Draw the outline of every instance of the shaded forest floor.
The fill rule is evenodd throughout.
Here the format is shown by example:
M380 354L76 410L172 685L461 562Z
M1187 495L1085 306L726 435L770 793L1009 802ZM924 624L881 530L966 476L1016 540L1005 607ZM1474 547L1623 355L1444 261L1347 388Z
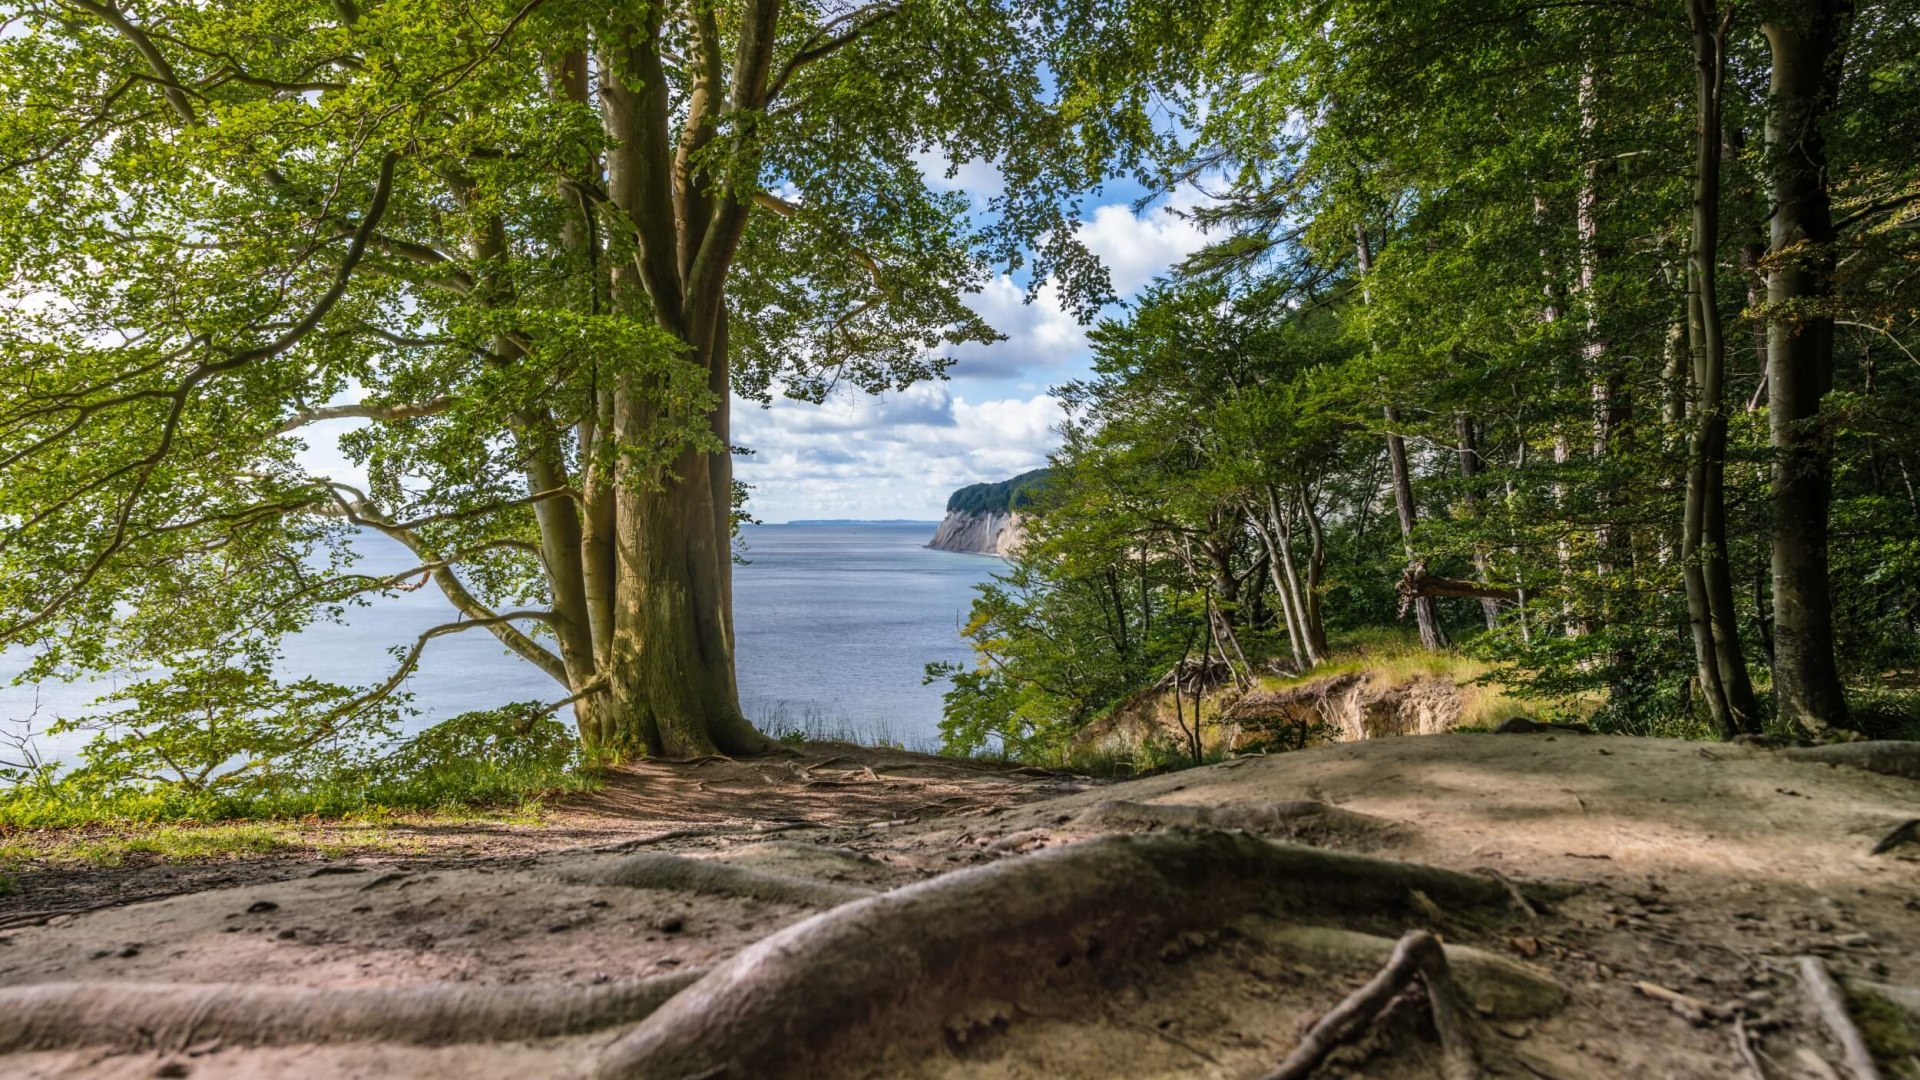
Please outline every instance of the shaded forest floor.
M1818 955L1850 986L1920 987L1920 846L1869 854L1900 823L1920 816L1920 782L1783 759L1761 748L1597 736L1451 734L1343 743L1114 784L897 752L815 744L761 760L643 764L532 822L387 825L405 844L340 848L335 840L212 862L18 870L0 911L0 1072L34 1076L634 1076L1255 1077L1275 1067L1310 1023L1375 972L1391 939L1415 926L1438 932L1478 1011L1487 1075L1733 1077L1783 1078L1836 1076L1843 1056L1808 1010L1793 958ZM366 993L399 986L429 1015L443 999L478 1017L522 987L546 999L599 994L553 1026L389 1030L366 1018ZM1316 1075L1429 1076L1439 1060L1425 1012L1403 1001ZM1920 1075L1913 1025L1875 997L1855 1003L1888 1075ZM231 984L179 1016L125 1005L152 985ZM1417 888L1379 886L1379 865L1354 854L1453 871ZM1333 863L1248 865L1247 852L1332 853ZM90 1009L118 1011L95 1031L83 1022ZM783 1047L756 1059L761 1031Z

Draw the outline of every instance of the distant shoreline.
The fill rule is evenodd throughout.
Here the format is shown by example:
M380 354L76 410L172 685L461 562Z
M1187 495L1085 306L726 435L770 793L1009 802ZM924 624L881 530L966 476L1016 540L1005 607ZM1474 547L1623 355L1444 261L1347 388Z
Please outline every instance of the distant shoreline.
M893 525L904 526L908 525L937 527L940 523L937 519L798 519L782 523L757 523L765 525L804 526L882 525Z

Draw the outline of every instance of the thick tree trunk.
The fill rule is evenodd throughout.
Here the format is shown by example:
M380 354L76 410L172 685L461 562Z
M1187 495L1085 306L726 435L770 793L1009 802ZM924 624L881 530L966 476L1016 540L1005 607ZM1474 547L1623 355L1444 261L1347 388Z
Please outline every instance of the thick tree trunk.
M687 46L704 59L678 141L671 135L670 85L661 60L665 32L660 9L648 9L624 35L603 40L601 91L604 121L610 138L607 195L639 240L613 270L613 303L685 342L684 361L702 366L714 402L705 416L672 416L649 378L627 372L615 379L609 429L621 448L672 445L691 427L704 426L718 447L684 446L666 468L624 452L611 455L611 491L589 500L589 514L606 511L584 532L598 543L613 540L609 632L605 649L608 704L596 719L604 746L615 752L682 756L759 750L767 743L742 714L735 673L731 600L731 476L727 326L723 287L751 204L737 192L714 190L724 180L704 173L702 151L718 135L720 111L763 108L777 4L757 3L743 21L731 87L723 86L717 27L709 17L695 19Z
M1774 313L1768 332L1767 362L1773 523L1772 552L1775 651L1774 684L1778 716L1799 728L1819 730L1848 723L1848 712L1835 661L1828 559L1828 516L1831 493L1831 461L1819 415L1821 400L1833 383L1833 321L1819 304L1831 291L1833 229L1822 123L1836 94L1852 4L1846 0L1800 0L1775 8L1763 27L1771 52L1771 99L1767 133L1773 204L1768 299Z
M615 751L681 757L754 751L765 742L745 719L739 704L729 621L725 601L731 551L715 536L710 453L691 448L680 455L670 476L631 474L632 465L621 468L615 497L617 550L614 629L608 678L614 707L606 743ZM616 427L626 439L646 438L645 395L627 387L616 406Z
M1689 13L1696 66L1697 115L1696 168L1689 273L1689 328L1698 403L1690 450L1682 551L1690 623L1703 692L1713 724L1726 737L1758 730L1757 710L1739 639L1725 539L1723 478L1726 429L1723 386L1725 349L1717 295L1717 258L1722 140L1721 110L1726 26L1711 0L1690 0Z

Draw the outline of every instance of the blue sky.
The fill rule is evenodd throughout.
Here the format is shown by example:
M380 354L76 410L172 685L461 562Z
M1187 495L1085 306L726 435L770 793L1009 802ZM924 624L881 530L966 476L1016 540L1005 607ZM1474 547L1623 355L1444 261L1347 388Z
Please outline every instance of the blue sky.
M1042 464L1059 440L1052 430L1062 415L1048 388L1087 372L1089 354L1084 327L1063 311L1049 288L1026 304L1024 283L1001 274L967 303L1007 338L991 345L960 348L948 379L878 396L845 391L821 406L780 399L770 408L735 400L734 439L756 453L738 460L737 477L753 487L749 511L765 523L811 518L938 519L952 490L970 483L999 480ZM1140 192L1118 188L1086 201L1081 238L1109 269L1116 292L1127 298L1200 245L1204 237L1191 222L1166 211L1165 199L1136 214L1130 205ZM935 186L967 192L979 205L998 189L998 176L989 164L968 163L947 180L944 162L929 158L924 169Z

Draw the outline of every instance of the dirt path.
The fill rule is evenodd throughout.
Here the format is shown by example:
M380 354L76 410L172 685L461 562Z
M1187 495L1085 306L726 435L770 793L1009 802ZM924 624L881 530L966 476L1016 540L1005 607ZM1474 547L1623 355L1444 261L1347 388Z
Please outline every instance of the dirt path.
M300 878L329 867L440 869L514 860L582 847L623 843L693 830L748 831L813 822L838 828L971 813L1057 795L1082 786L1069 778L885 749L819 743L747 761L712 758L694 762L641 762L610 772L599 791L563 799L545 809L536 821L423 818L364 823L316 824L276 834L274 850L182 861L134 852L109 867L66 858L40 860L29 871L13 874L15 892L0 896L0 931L54 916L187 893ZM35 847L56 851L86 844L110 846L128 830L52 830L35 837Z
M1259 1076L1283 1058L1309 1023L1374 972L1394 936L1416 926L1440 933L1479 1011L1488 1075L1748 1077L1733 1020L1768 1078L1824 1078L1842 1055L1806 1010L1794 958L1818 955L1845 982L1920 987L1920 846L1869 853L1897 824L1920 816L1920 783L1718 745L1599 737L1450 735L1371 740L1104 786L893 752L820 747L768 760L644 764L534 826L467 828L426 835L424 851L319 861L282 855L212 867L28 872L0 915L130 897L157 881L204 891L73 915L0 934L0 993L21 1020L0 1015L1 1072L34 1076L761 1076ZM1439 1061L1423 1010L1403 1004L1320 1075L1431 1076ZM442 1000L458 1005L434 1046L381 1026L368 994L418 993L428 1016ZM241 989L128 1033L129 992L216 982ZM1873 1013L1886 1074L1920 1076L1913 1026ZM517 987L568 1006L549 1023L518 1003ZM645 1020L659 998L701 971L713 971ZM460 1024L491 1009L511 1019L472 1031ZM85 1032L88 1010L109 1010L116 1022ZM1405 871L1343 852L1420 864ZM753 1058L778 1033L778 1057ZM1310 845L1263 845L1246 834Z

